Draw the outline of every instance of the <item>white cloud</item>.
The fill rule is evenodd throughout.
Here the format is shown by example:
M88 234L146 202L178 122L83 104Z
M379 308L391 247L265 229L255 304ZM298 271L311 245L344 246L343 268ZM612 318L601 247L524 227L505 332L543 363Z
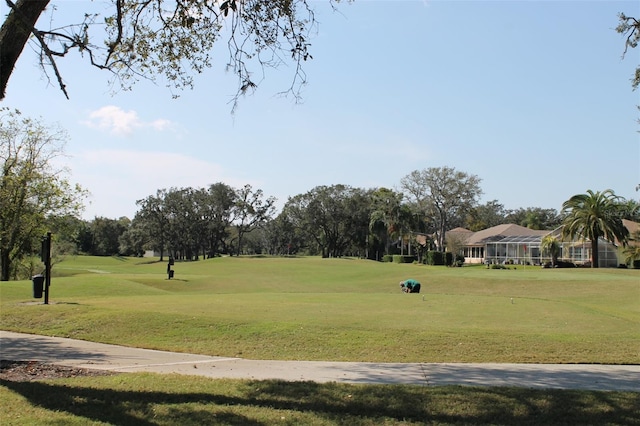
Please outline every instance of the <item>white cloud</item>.
M132 110L126 111L117 106L109 105L89 113L89 119L81 122L91 128L107 131L118 136L130 136L136 129L145 128L151 128L158 131L164 131L173 127L173 123L169 120L165 119L158 119L147 122L142 120L136 111Z

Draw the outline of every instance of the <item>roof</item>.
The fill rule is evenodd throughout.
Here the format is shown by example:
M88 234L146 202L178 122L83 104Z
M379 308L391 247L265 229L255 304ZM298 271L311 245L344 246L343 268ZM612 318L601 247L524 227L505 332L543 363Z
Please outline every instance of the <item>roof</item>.
M623 224L628 230L630 234L633 234L640 231L640 223L625 219L622 219Z
M539 242L541 238L548 234L555 232L556 234L560 233L561 227L553 231L545 230L534 230L515 224L502 224L476 232L460 227L448 231L448 234L454 234L463 238L466 246L482 246L489 242L497 242L528 243ZM623 219L623 225L628 229L631 236L636 232L640 232L640 223L625 219Z
M466 240L466 245L483 245L488 242L495 241L500 241L508 237L514 242L517 240L527 242L535 241L540 239L551 231L545 230L534 230L515 224L502 224L469 234ZM460 234L464 234L462 232L458 231ZM458 229L465 229L463 228L455 228Z

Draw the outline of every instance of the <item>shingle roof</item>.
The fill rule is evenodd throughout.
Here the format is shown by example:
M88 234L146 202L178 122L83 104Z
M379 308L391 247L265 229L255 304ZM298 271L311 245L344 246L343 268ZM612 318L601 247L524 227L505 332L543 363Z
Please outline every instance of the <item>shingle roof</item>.
M514 224L502 224L470 234L466 240L466 245L482 245L487 242L500 240L505 237L542 237L551 231L545 230L534 230Z
M625 219L622 220L624 226L627 228L630 234L640 231L640 223Z

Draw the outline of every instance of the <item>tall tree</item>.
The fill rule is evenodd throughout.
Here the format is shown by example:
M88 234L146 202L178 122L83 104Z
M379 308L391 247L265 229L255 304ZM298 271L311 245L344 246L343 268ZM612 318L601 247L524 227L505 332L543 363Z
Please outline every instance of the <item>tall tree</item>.
M507 212L505 219L505 223L513 223L536 230L553 229L557 227L561 224L561 218L555 209L546 209L535 207L530 207L526 208L520 208L516 210L511 210Z
M374 237L384 244L384 254L390 254L390 248L392 240L399 237L400 209L403 195L387 188L379 188L371 193L372 201L372 212L370 218L369 227Z
M359 252L363 252L366 244L366 236L369 231L370 203L362 190L345 185L338 184L330 186L318 186L304 194L300 194L289 198L281 214L287 214L287 219L294 227L305 234L310 253L319 253L324 257L338 257L353 249Z
M203 218L205 221L205 233L206 237L205 241L208 258L214 256L221 251L228 251L226 246L232 219L232 213L236 198L236 194L235 189L224 183L219 182L209 186L204 197L203 205L201 206Z
M622 217L620 213L620 203L621 197L616 196L612 190L608 189L601 192L595 192L588 190L586 194L576 194L563 203L562 214L564 215L562 236L572 238L579 237L590 240L592 257L591 268L599 268L598 242L601 237L613 243L616 239L626 246L629 236L629 232L622 222Z
M630 220L636 222L640 222L640 202L632 199L622 201L619 206L622 217L624 219Z
M640 40L640 22L637 18L628 16L623 13L618 14L619 22L616 28L616 31L625 37L625 46L622 57L624 58L628 52L629 48L636 48ZM634 76L631 79L632 88L635 90L640 86L640 65L636 67ZM636 107L640 110L640 104ZM637 122L640 123L640 117ZM640 188L639 184L636 189Z
M92 235L92 247L89 254L100 256L111 256L120 254L119 248L120 244L119 242L120 238L130 226L130 221L127 217L122 217L118 219L112 219L104 217L95 217L90 224L90 228Z
M479 205L471 209L466 219L465 228L466 228L472 231L478 231L504 223L506 214L505 206L497 201L499 200L492 200L483 205Z
M636 48L640 40L640 22L637 18L625 15L623 12L618 15L619 21L616 31L625 37L625 48L623 53L623 57L627 54L629 48ZM640 65L635 69L635 74L631 80L633 89L637 89L640 85Z
M275 205L276 199L272 197L263 200L263 190L255 190L248 184L236 191L235 205L233 209L233 217L232 221L237 232L237 254L241 254L243 236L247 233L252 231L257 225L271 218L275 211Z
M136 201L136 205L141 209L136 214L134 218L135 225L142 228L144 233L147 237L148 244L151 249L159 251L160 255L160 261L163 261L165 251L167 246L169 227L169 220L165 206L166 189L156 190L156 196L152 195L140 200Z
M67 135L62 130L47 126L40 121L22 117L19 112L1 108L0 115L0 281L6 281L16 274L11 265L26 255L39 251L39 239L47 230L47 220L52 217L69 215L78 216L82 209L82 201L86 193L79 186L70 184L66 177L68 170L56 168L54 160L63 154Z
M436 225L436 244L439 250L444 250L445 242L445 234L453 217L464 217L477 203L482 191L479 185L481 180L479 177L455 170L454 168L445 166L414 171L400 180L401 188L406 192L409 199L415 202L418 208L427 216L432 216Z
M294 77L288 91L298 95L300 86L306 82L302 64L310 58L309 41L316 26L314 12L307 0L226 0L222 1L162 0L141 1L129 0L109 0L110 6L93 13L88 3L86 12L75 22L66 22L58 28L37 27L38 19L52 1L46 0L4 0L10 11L0 30L0 99L4 98L6 87L15 64L31 34L35 50L40 52L40 64L45 72L52 73L64 95L69 96L56 61L77 50L96 68L109 71L122 88L128 89L141 78L153 79L162 76L168 87L180 89L193 87L193 76L212 66L212 48L222 40L226 41L228 52L228 68L236 75L238 82L237 96L258 86L252 75L252 68L276 67L288 61L293 62ZM55 7L50 9L53 15L56 11ZM53 18L44 22L56 22Z

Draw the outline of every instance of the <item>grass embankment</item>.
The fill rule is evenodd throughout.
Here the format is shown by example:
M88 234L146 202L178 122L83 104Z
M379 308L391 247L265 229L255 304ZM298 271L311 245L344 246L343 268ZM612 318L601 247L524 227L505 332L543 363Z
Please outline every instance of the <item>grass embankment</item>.
M256 359L361 361L382 362L461 362L640 363L640 285L638 271L613 269L570 269L550 270L531 267L506 270L492 270L481 267L452 268L391 264L352 259L289 258L219 258L206 261L175 263L176 279L166 278L166 264L142 259L74 257L55 266L49 306L31 302L31 281L1 283L0 288L2 329L36 333L156 349ZM412 277L424 283L420 294L401 294L397 281Z

